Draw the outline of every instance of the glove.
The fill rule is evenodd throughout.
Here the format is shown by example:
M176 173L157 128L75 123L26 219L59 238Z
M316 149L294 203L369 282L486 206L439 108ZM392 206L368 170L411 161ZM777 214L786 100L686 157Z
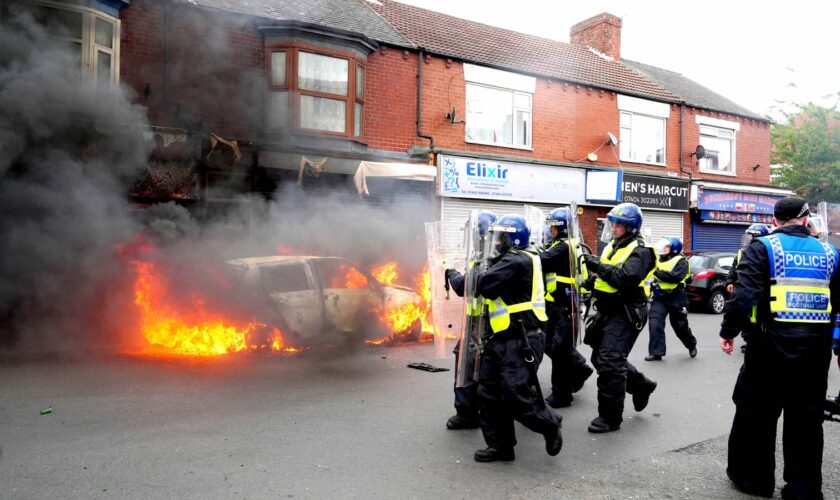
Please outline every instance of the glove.
M584 263L587 267L590 272L597 273L600 266L600 261L599 257L592 255L584 255Z

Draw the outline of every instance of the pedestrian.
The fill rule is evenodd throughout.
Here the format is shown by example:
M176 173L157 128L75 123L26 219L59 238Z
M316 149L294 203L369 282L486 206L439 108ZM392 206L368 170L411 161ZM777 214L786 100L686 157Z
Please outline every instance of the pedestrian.
M480 427L478 415L478 405L476 400L477 384L473 381L461 387L457 383L461 345L460 337L453 350L455 357L455 367L454 402L456 413L447 420L446 425L448 430L475 429ZM477 215L478 234L479 240L476 244L474 249L468 249L467 266L471 267L476 265L477 261L483 259L484 239L490 226L497 218L495 214L489 211L480 211ZM445 269L445 279L457 296L464 297L465 289L465 275L454 269ZM467 298L468 302L466 309L467 315L476 317L486 313L483 300L475 296Z
M778 201L774 208L774 230L771 234L754 239L744 251L737 269L737 277L732 298L727 302L720 332L721 349L728 355L733 351L735 337L752 323L756 328L747 341L748 348L732 396L736 409L728 444L727 475L739 491L771 498L775 489L775 450L777 421L783 411L784 486L781 497L787 499L822 499L823 406L827 389L827 375L831 359L831 311L840 311L840 279L837 272L838 253L834 247L811 236L807 227L809 208L805 199L789 196Z
M494 252L489 269L477 276L477 293L486 299L491 333L483 344L478 380L479 417L487 448L476 451L474 458L477 462L507 461L514 460L515 433L514 419L531 430L543 435L547 454L556 456L562 447L561 424L562 418L544 403L537 378L537 372L544 350L544 329L546 319L542 273L538 256L527 250L530 233L524 218L518 215L505 215L489 228L494 244Z
M765 236L771 232L767 224L757 223L751 225L746 229L742 239L742 245L737 253L733 263L727 275L726 284L727 293L731 296L733 292L735 284L737 281L737 267L745 248L756 238L761 236ZM745 342L741 347L741 352L745 354L747 346L746 343L749 337L756 328L752 324L745 326L741 334Z
M688 321L688 300L684 285L690 280L690 267L682 252L683 245L679 238L669 237L660 240L655 247L658 258L656 262L656 269L653 275L652 294L649 315L649 355L645 357L646 361L661 360L666 353L665 322L667 316L676 335L686 348L691 359L697 356L697 341L691 331Z
M561 408L570 406L573 400L573 393L578 392L594 371L587 365L585 357L578 352L575 346L575 337L572 320L572 307L577 307L572 302L572 285L577 277L572 277L568 235L571 213L567 206L551 210L546 219L546 225L549 239L544 250L538 253L545 279L545 295L547 316L545 352L551 359L551 393L546 399L546 403L553 408Z
M648 404L650 395L658 384L643 375L626 359L647 320L647 298L644 288L644 282L655 266L653 249L646 246L640 234L643 218L640 208L633 203L621 203L608 212L604 234L609 240L600 257L586 256L585 262L589 272L597 275L593 292L597 313L588 324L584 341L593 348L592 361L598 375L598 416L590 423L588 430L596 434L618 430L623 420L624 399L626 392L632 394L635 411L642 411Z

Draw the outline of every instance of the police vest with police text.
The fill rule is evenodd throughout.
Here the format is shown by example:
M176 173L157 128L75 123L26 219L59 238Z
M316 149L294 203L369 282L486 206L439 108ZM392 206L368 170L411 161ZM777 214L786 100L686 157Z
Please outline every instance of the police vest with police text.
M774 321L804 323L830 323L831 306L830 301L830 282L837 269L838 253L833 247L813 237L797 237L782 233L756 238L766 247L770 265L770 311Z
M612 252L614 240L607 244L602 253L600 259L601 263L609 264L615 267L621 267L634 250L639 246L637 238L625 247L618 249L612 257L609 257ZM618 289L612 286L599 276L595 282L594 289L601 292L610 293L617 293ZM655 266L648 275L639 284L640 287L644 287L645 283L655 270ZM649 291L645 290L646 296L649 296Z
M684 259L684 255L679 255L664 262L657 260L656 263L656 269L668 272L672 272L677 263ZM657 282L661 290L668 291L674 290L680 285L685 285L690 275L690 268L687 269L685 277L679 283L671 283L660 280L654 276L654 278Z
M539 257L528 252L521 252L532 260L532 288L530 301L509 305L505 304L503 300L499 297L494 300L487 300L487 304L491 330L496 333L506 330L510 327L510 314L528 311L532 311L540 321L547 321L542 272ZM510 252L516 252L514 249Z

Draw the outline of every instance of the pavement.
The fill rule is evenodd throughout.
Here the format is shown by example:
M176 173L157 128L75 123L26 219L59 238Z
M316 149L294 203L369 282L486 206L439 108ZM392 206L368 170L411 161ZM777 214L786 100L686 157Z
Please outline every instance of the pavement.
M698 358L692 359L668 329L668 355L661 362L645 362L647 335L644 331L631 354L631 361L659 385L644 413L635 412L628 397L622 430L604 435L589 434L585 428L598 411L593 377L576 396L573 406L564 410L564 448L556 458L546 455L542 438L517 424L516 461L481 465L472 460L474 451L485 446L480 430L446 431L444 422L452 413L452 372L429 373L405 367L414 360L451 368L453 359L435 359L433 344L367 347L350 354L325 348L296 355L244 354L209 360L165 360L140 357L81 354L54 356L6 356L0 359L0 499L84 498L420 498L625 498L746 498L731 487L725 476L726 442L734 409L730 396L743 357L738 349L729 357L719 350L717 335L720 316L690 314L690 321L700 346ZM823 474L825 498L840 498L840 423L826 422ZM840 372L832 366L828 387L835 394L840 387ZM549 387L548 363L539 370L544 389ZM778 443L777 487L781 487L781 447ZM53 413L41 415L40 410L49 406Z

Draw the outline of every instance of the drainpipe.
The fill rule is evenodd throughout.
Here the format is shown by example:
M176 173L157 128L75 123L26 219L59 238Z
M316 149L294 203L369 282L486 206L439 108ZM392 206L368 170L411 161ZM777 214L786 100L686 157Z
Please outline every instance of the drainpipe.
M416 128L416 133L418 137L429 140L430 154L435 149L435 140L431 135L427 135L422 132L421 120L422 106L422 90L423 78L422 78L424 59L425 55L423 50L420 50L418 57L417 84Z
M692 178L692 174L690 168L687 172L684 168L684 123L685 103L683 102L680 107L679 142L679 166L680 172L684 174L687 173L690 181Z

